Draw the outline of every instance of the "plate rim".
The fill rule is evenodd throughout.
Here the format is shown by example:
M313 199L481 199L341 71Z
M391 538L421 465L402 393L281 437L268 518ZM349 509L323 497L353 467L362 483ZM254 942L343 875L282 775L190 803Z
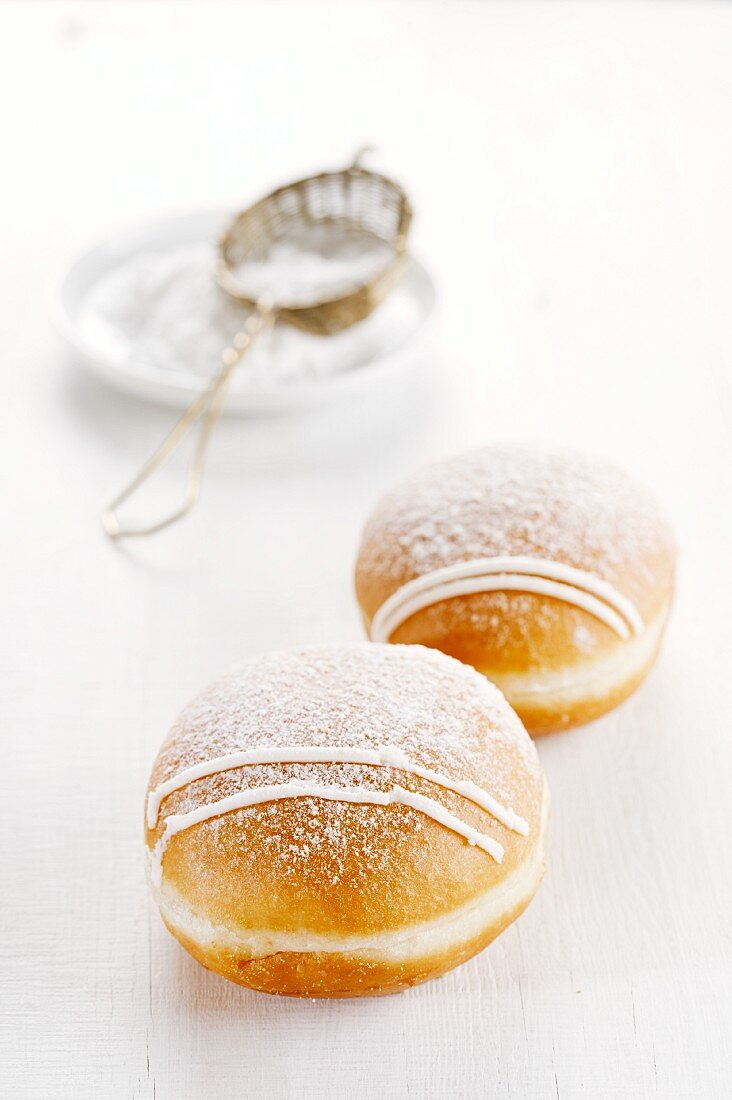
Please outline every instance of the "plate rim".
M181 243L195 240L196 232L215 235L217 225L223 226L233 212L213 205L141 220L100 236L66 260L51 284L48 305L50 316L55 330L83 367L108 384L146 400L183 408L207 386L205 377L185 371L169 370L129 357L122 363L112 355L100 354L99 347L84 336L78 323L78 308L95 280L82 275L84 268L96 261L101 266L96 278L105 270L111 270L113 253L129 255L132 250L154 239L179 234ZM275 388L250 390L230 390L224 411L237 414L255 411L273 411L323 403L406 366L428 340L434 323L437 299L435 282L426 266L411 253L406 273L419 281L418 295L422 309L422 319L397 347L350 369ZM70 304L70 295L77 298L76 311ZM79 281L80 287L74 290L74 281Z

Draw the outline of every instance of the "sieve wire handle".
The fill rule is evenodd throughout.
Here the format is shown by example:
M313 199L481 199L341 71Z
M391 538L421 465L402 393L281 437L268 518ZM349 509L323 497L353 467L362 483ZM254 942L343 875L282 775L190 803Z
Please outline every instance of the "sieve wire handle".
M170 432L145 463L137 475L110 503L101 514L102 527L111 539L147 536L165 529L191 512L199 497L205 452L214 426L224 405L229 382L234 370L250 347L253 341L273 320L272 309L261 302L248 319L243 329L236 334L230 346L222 352L223 367L199 396L195 399ZM119 509L159 469L178 448L199 420L201 421L198 438L186 481L185 495L179 507L161 519L146 525L126 527L119 520Z

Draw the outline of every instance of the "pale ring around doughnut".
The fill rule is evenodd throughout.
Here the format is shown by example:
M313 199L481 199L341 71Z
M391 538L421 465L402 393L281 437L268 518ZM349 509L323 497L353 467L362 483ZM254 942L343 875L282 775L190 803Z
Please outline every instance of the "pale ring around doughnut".
M674 537L652 494L610 463L574 452L503 445L483 448L431 465L396 487L381 500L365 526L356 567L356 592L369 636L375 641L427 644L472 665L499 686L533 735L582 724L614 708L637 688L655 661L671 606L676 556Z
M371 995L398 991L450 970L484 948L528 905L544 872L548 809L547 791L534 746L500 691L472 669L423 646L362 645L274 653L252 659L205 690L180 714L160 752L151 775L146 806L146 847L150 885L166 926L196 960L230 980L265 992L315 997Z

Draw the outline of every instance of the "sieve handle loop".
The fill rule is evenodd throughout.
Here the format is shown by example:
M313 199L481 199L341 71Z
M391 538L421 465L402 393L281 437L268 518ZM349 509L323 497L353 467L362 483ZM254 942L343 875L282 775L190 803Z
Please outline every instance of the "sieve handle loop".
M222 410L231 376L257 336L274 321L271 303L262 299L248 319L243 329L236 333L231 345L222 352L223 366L206 388L191 404L169 433L144 464L136 476L110 503L101 514L102 525L108 536L114 540L151 535L165 529L191 512L199 498L204 457L213 428ZM175 452L199 420L201 424L193 457L188 471L183 502L179 507L161 519L146 525L125 527L119 519L119 509Z

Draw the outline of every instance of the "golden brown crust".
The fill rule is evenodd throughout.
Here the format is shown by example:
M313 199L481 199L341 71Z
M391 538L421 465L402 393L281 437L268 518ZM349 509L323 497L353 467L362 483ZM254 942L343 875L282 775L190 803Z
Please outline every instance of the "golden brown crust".
M450 950L439 951L419 958L397 962L368 958L362 954L333 951L278 952L258 958L243 956L234 951L206 950L178 927L163 918L169 930L181 944L200 964L234 982L262 992L293 997L342 998L385 995L400 992L443 974L467 961L486 947L527 908L542 880L539 875L531 892L498 920L492 922L469 940Z
M673 595L675 546L671 531L650 495L612 466L575 454L497 447L471 453L432 467L399 486L380 503L366 524L356 566L356 591L368 632L377 609L404 584L437 568L478 557L522 555L553 560L585 570L606 581L634 603L645 623L665 622ZM391 636L392 643L421 644L437 649L477 668L500 686L532 734L578 725L614 707L634 690L651 666L661 638L649 654L641 645L633 667L619 667L635 652L609 626L580 608L537 593L498 591L443 599L409 617ZM592 671L616 665L616 673L603 688ZM569 698L552 685L560 678L573 687ZM573 689L585 682L591 686L586 694Z
M335 764L245 766L192 782L164 798L157 827L145 831L150 852L165 830L165 819L256 786L305 778L320 785L363 786L381 792L396 784L440 802L449 811L505 847L502 863L420 812L401 805L357 805L306 798L282 800L231 812L186 829L171 838L163 858L162 909L172 931L201 962L238 981L275 991L320 995L327 988L338 994L338 972L355 980L365 963L347 955L337 965L328 949L328 966L314 957L323 952L266 951L267 959L247 957L246 950L214 949L165 908L166 891L184 904L197 921L225 929L235 943L292 937L338 938L399 933L453 913L496 890L538 855L544 806L543 779L532 744L500 693L472 670L423 647L365 645L267 656L253 661L208 689L180 717L159 755L151 776L150 791L185 767L227 752L274 744L397 745L415 762L457 779L471 779L528 821L529 836L514 832L467 799L399 769ZM446 958L419 962L410 981L450 963ZM379 964L374 963L373 987L380 987ZM522 891L533 894L539 871ZM386 985L401 982L398 965ZM285 986L275 989L278 974Z
M214 827L198 826L174 836L165 854L165 879L214 922L238 926L253 924L279 931L297 927L324 932L371 933L422 921L459 907L502 881L525 857L529 842L462 797L438 790L428 782L400 773L398 781L405 787L439 800L469 824L484 830L506 849L501 864L434 821L404 806L318 805L317 814L326 818L321 837L337 827L340 839L332 846L318 840L318 851L296 860L293 852L307 844L302 835L302 806L286 801L271 803L257 811L238 811L217 819ZM501 757L509 774L517 770L508 804L527 820L535 835L540 823L541 783L536 777L522 774L520 759L509 751ZM391 769L374 769L367 779L374 789L386 789L395 782ZM318 765L323 785L337 782L338 765ZM173 813L186 797L186 791L169 796L165 813ZM163 824L149 834L150 847L162 832ZM240 768L231 783L247 779ZM491 790L490 776L484 775L481 784ZM244 859L242 837L247 840ZM282 766L284 776L293 770Z

